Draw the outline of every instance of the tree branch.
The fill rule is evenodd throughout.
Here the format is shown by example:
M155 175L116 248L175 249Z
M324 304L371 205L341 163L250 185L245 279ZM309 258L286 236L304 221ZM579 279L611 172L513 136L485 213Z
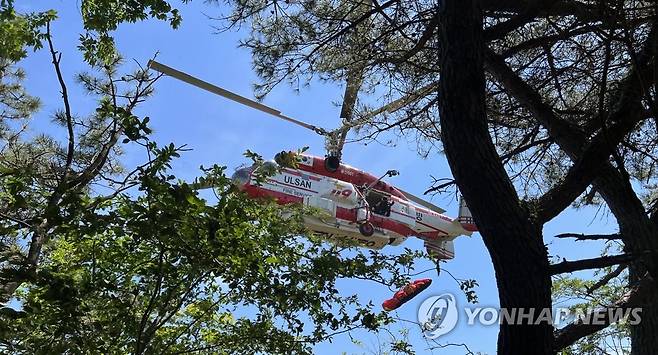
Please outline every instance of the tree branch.
M596 290L607 284L613 279L621 274L628 266L628 264L620 264L616 269L606 275L594 284L586 289L587 293L587 294L591 294Z
M533 21L540 12L545 10L553 4L552 2L543 2L540 0L535 0L522 4L524 8L520 10L518 15L504 22L502 22L485 29L483 33L485 41L490 41L502 38L511 32Z
M433 16L430 22L423 32L415 46L409 50L405 51L404 55L399 58L393 60L394 63L397 64L403 63L414 56L423 49L425 49L428 41L433 38L436 34L436 30L439 24L438 21L438 11L435 11L435 16Z
M99 152L91 163L79 174L71 182L71 187L81 187L85 186L92 180L93 180L105 164L111 151L124 131L124 127L115 119L114 126L109 138L102 146ZM131 114L132 111L150 91L155 82L163 75L161 74L154 78L146 76L138 79L139 80L133 96L126 105L124 109L126 113ZM108 74L110 82L112 79L111 75ZM144 69L139 69L143 71Z
M22 226L22 227L30 229L32 228L32 225L28 223L27 222L13 217L9 215L2 212L0 212L0 217L7 219Z
M654 53L657 27L654 25L639 56L635 66L624 80L620 94L616 101L620 102L609 119L614 124L609 127L602 127L598 134L587 144L583 147L578 147L571 145L569 150L582 152L578 157L573 157L574 163L562 182L537 200L538 212L537 222L543 223L553 218L577 198L592 182L597 176L598 171L604 168L612 152L625 135L632 130L643 117L639 113L643 111L641 101L645 93L642 88L646 87L643 83L644 78L652 77L650 63ZM526 83L509 68L501 57L489 50L485 57L487 67L505 87L509 89L515 97L530 109L533 114L547 127L550 136L558 140L562 134L571 136L574 129L569 123L557 117L550 106L544 103L539 93Z
M584 130L568 121L561 119L549 104L542 97L537 90L527 83L506 64L504 58L489 50L486 54L485 60L487 69L505 90L531 113L534 119L547 129L548 133L573 162L577 161L585 145L588 141L590 129ZM606 201L614 214L620 221L620 228L623 233L618 236L631 251L638 252L649 249L657 249L653 231L654 227L650 224L644 207L630 184L609 161L606 161L599 175L594 182L597 190ZM648 264L655 276L655 268L650 260L645 260ZM609 102L619 102L619 98L611 97ZM589 121L600 122L595 116ZM639 228L631 227L639 224L645 226Z
M644 255L651 254L648 250L647 252L639 254L635 253L628 253L610 256L604 256L596 258L573 261L564 261L560 263L549 265L549 274L554 275L565 273L568 273L590 269L601 268L631 262Z
M68 134L68 144L65 169L60 183L62 185L66 184L66 182L73 159L75 146L75 137L73 127L73 120L67 88L60 68L61 54L56 51L53 44L50 28L50 22L47 22L46 27L46 36L50 52L60 87L65 109L65 115Z
M537 0L532 5L541 9L537 12L537 16L574 16L583 21L597 21L606 19L610 19L599 6L591 5L576 1L562 0L564 1ZM511 12L519 14L525 12L528 7L528 0L481 0L482 9L488 12Z
M612 310L624 309L625 310L641 305L646 297L654 287L654 281L650 276L646 275L636 285L632 286L626 294L619 300L609 307L596 310L591 313L586 319L592 319L603 320L600 322L584 322L580 319L555 332L554 349L556 352L574 344L578 340L595 333L609 326L612 322L615 312L609 312Z
M595 234L591 235L571 233L565 233L554 236L554 238L564 239L567 238L576 238L577 241L594 240L616 240L623 239L619 233L611 234Z

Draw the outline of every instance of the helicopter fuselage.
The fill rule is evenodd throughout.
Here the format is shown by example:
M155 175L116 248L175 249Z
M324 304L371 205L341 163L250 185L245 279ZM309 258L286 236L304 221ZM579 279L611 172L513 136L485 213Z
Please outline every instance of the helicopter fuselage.
M329 240L351 239L368 248L380 249L387 245L399 245L409 237L418 237L433 245L434 256L440 259L454 259L454 251L452 240L457 236L471 233L459 221L409 201L401 191L370 174L344 164L334 172L327 172L322 158L301 154L299 164L294 168L280 168L276 174L267 177L265 181L257 184L253 176L253 168L239 169L234 175L234 182L252 198L272 197L281 205L298 203L314 209L315 213L309 214L305 219L306 226L317 234ZM362 226L367 223L373 228L368 233L364 233Z

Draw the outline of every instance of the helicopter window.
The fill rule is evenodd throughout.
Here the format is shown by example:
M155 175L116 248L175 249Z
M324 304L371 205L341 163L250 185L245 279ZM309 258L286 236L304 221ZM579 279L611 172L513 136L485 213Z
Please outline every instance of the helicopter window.
M239 185L243 185L249 182L252 169L251 167L245 167L243 168L237 169L231 178L233 182Z
M393 205L393 201L390 199L390 195L386 194L373 190L371 190L366 197L366 201L367 201L370 208L373 213L389 217L391 213L391 206Z

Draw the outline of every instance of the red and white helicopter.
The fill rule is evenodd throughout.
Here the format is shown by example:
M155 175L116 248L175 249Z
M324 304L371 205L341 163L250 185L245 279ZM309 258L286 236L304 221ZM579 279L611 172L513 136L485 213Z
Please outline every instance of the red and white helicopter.
M347 124L337 130L329 131L283 115L279 111L206 82L152 60L148 63L150 68L203 89L301 126L327 137L329 152L325 158L300 153L280 152L273 161L269 161L258 167L254 166L237 169L232 177L234 183L252 198L272 197L281 205L298 203L321 212L304 218L306 226L317 234L330 240L350 239L367 248L380 249L388 245L398 246L411 236L422 239L428 252L436 261L453 259L455 255L453 240L460 235L471 235L477 228L465 203L461 199L458 218L451 218L444 215L445 210L385 182L383 178L399 175L397 171L391 170L379 177L340 162L342 148L347 132L356 124ZM430 285L431 279L422 279L409 284L383 305L386 310L395 309ZM254 175L257 169L268 169L275 168L276 173L257 183ZM297 164L282 164L292 156ZM393 106L376 111L394 110ZM402 103L399 99L394 105L400 107ZM346 97L351 88L348 83Z

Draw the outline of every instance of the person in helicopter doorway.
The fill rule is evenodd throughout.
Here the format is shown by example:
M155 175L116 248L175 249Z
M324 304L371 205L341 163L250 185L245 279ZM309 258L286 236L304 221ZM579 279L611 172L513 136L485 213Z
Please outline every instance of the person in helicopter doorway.
M394 201L390 201L387 197L382 197L373 207L373 212L377 214L389 217L391 213L391 207L394 203Z

